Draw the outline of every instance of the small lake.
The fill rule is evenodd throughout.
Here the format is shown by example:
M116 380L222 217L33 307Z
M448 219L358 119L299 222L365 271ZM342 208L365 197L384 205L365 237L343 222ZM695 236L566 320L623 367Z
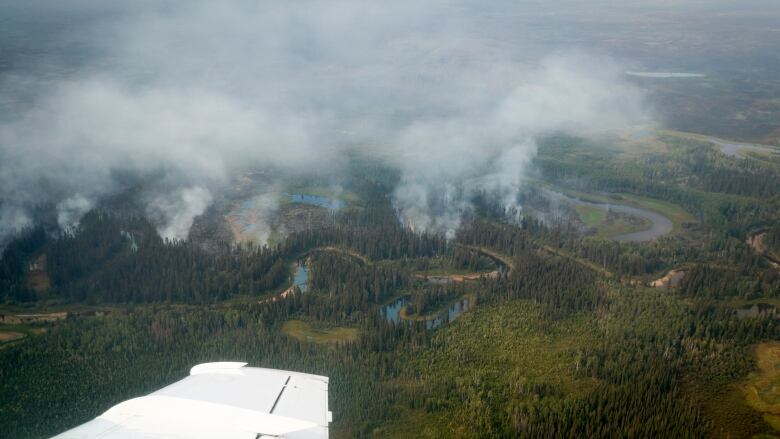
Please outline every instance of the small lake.
M651 222L651 227L645 230L613 236L610 238L617 241L634 242L644 242L653 240L671 232L673 229L673 224L671 220L664 216L656 212L648 210L620 204L586 201L568 196L558 192L553 193L564 198L575 205L585 205L643 218Z
M399 323L401 319L400 314L401 309L407 304L409 300L407 296L404 296L387 305L380 310L380 313L385 317L388 322Z
M457 319L463 313L470 309L470 304L469 299L464 297L449 306L446 311L441 312L438 316L425 321L427 329L435 329L440 327ZM408 296L404 296L385 306L380 311L387 321L398 324L402 319L400 313L403 308L409 301ZM406 320L404 321L412 322L412 320Z
M307 285L309 274L309 270L304 263L296 263L296 269L294 275L293 281L293 285L298 286L298 287L302 293L307 291L308 285Z
M763 303L754 303L756 304L746 305L736 311L738 319L765 317L780 318L780 311L774 305Z
M303 194L293 194L289 196L289 200L294 203L298 203L311 205L325 208L333 210L337 210L343 208L344 204L341 200L328 198L323 196Z

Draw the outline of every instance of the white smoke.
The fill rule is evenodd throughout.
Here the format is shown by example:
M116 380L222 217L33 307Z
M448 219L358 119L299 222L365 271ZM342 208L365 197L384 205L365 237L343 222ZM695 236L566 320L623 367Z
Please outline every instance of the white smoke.
M7 236L11 236L33 225L33 221L26 211L26 210L13 205L8 205L0 204L0 253L4 248L4 242L2 238Z
M470 209L468 200L479 190L488 192L498 197L509 211L521 212L517 199L531 162L537 151L536 139L541 135L563 131L584 135L623 128L646 121L649 117L639 90L624 81L621 68L611 60L588 57L580 53L565 53L547 57L540 62L538 68L516 72L516 85L504 95L480 107L478 112L466 103L457 106L462 111L443 120L419 121L403 133L401 142L402 158L398 163L403 172L402 184L395 192L395 202L403 217L418 230L430 229L452 235L459 225L461 216Z
M271 186L267 192L255 196L249 200L241 202L231 213L227 218L229 226L232 230L235 240L241 242L251 242L260 245L266 245L273 232L272 225L275 213L279 205L279 198L280 194L277 188Z
M61 230L67 233L71 233L79 224L81 217L93 207L93 202L79 194L61 201L56 207L57 213L57 221Z
M7 223L0 225L0 241L25 221L28 207L46 202L63 206L63 228L77 223L84 207L124 188L117 174L141 176L165 174L160 185L147 180L147 209L165 237L185 238L193 218L208 208L213 192L238 174L250 168L272 168L286 172L335 171L346 145L364 145L365 153L394 157L404 177L395 194L395 206L421 230L453 231L470 207L468 200L476 189L495 191L511 207L535 151L535 138L551 130L600 130L619 127L645 117L638 91L624 82L618 65L604 59L570 52L541 58L523 44L526 31L510 18L528 7L507 1L489 7L508 14L481 14L482 2L346 1L303 0L298 2L228 0L223 2L101 2L100 13L93 14L94 4L77 0L63 0L52 10L32 5L34 18L56 20L65 9L75 25L41 27L50 30L27 39L13 34L14 40L34 45L36 41L72 41L68 47L87 48L65 59L84 60L63 65L48 57L0 77L0 99L14 102L8 114L0 114L0 200ZM0 15L13 17L14 7L0 4ZM31 47L31 53L44 53L48 50Z
M479 186L486 192L496 194L506 210L519 215L523 207L518 204L518 196L523 184L526 171L537 151L537 145L533 139L527 139L500 153L491 167L493 172L488 173L482 178Z
M204 213L211 203L213 198L209 190L201 187L190 187L180 189L172 194L166 194L155 197L148 203L147 212L160 226L158 232L162 238L172 240L183 240L188 238L189 232L195 218Z

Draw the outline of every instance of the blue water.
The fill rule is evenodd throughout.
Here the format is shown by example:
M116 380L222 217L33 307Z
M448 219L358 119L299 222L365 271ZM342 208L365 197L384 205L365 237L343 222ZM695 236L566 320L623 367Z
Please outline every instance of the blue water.
M293 284L297 286L303 294L307 289L307 284L309 273L309 271L305 264L300 263L296 265L296 270L294 275Z
M447 313L440 316L434 319L426 321L426 327L429 329L435 329L458 318L461 314L469 309L469 300L466 298L462 298L448 308Z
M345 204L340 200L327 198L323 196L303 194L293 194L288 196L291 202L302 203L335 210L341 209Z
M396 323L400 322L400 310L405 306L408 301L408 297L405 296L398 299L394 302L385 306L381 312L385 317L388 322Z
M453 321L458 318L461 314L469 309L470 306L468 298L462 298L453 304L444 312L437 317L432 319L426 320L426 329L435 329ZM385 317L388 322L398 323L402 320L400 316L401 309L408 303L409 299L406 295L385 306L380 312Z

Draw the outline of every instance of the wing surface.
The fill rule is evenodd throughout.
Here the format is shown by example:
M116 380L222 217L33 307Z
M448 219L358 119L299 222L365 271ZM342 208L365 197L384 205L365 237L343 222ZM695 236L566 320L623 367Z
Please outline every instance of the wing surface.
M59 435L55 439L239 439L267 439L271 438L314 439L328 438L328 425L331 420L331 413L328 409L328 377L281 370L247 367L245 363L221 362L200 364L192 368L188 377L148 395L122 402L93 420Z

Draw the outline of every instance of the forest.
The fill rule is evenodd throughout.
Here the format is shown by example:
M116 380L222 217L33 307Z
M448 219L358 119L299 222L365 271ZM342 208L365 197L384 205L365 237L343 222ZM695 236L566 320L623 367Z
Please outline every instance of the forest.
M780 274L770 260L747 244L746 236L764 230L763 244L773 252L780 248L777 165L757 160L722 157L709 144L659 136L665 152L648 150L636 161L634 150L594 145L580 139L552 135L542 145L537 159L544 185L585 192L664 200L689 213L669 235L645 242L624 242L581 234L569 217L552 218L534 215L534 207L549 208L541 185L530 184L524 196L528 209L519 221L482 193L473 200L476 208L453 236L411 230L400 221L388 195L397 177L391 170L352 173L347 185L362 202L333 214L319 227L290 233L273 246L226 242L206 247L197 241L160 239L150 219L98 206L83 217L76 229L62 232L44 224L24 231L5 247L0 264L0 313L11 315L66 311L66 319L26 323L29 336L0 346L0 420L5 438L44 438L92 418L119 401L144 394L185 376L194 363L230 359L329 376L333 437L742 437L775 432L771 419L745 402L742 391L756 367L755 347L780 337L777 317L772 313L745 317L739 310L754 303L780 305ZM358 337L322 343L288 335L290 320L325 331L348 328ZM449 307L466 300L469 309L433 328L429 322ZM674 287L654 288L650 282L675 268L685 274ZM304 264L309 273L306 292L290 283L297 266ZM389 319L386 310L394 303L402 303L401 319ZM30 277L44 271L49 285L43 288Z

